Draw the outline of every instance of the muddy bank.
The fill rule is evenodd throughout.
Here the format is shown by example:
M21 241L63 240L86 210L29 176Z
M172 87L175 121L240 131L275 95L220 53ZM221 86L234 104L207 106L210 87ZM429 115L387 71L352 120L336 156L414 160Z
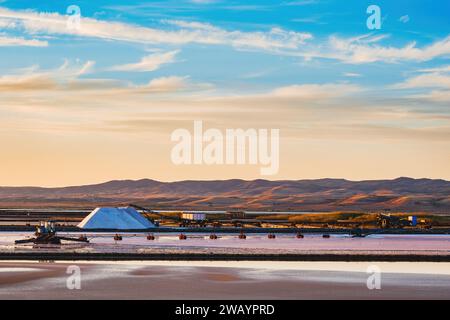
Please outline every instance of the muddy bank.
M193 265L168 265L163 263L154 265L146 265L138 262L94 264L80 263L81 273L81 290L69 290L66 285L67 277L66 270L70 263L35 263L1 262L0 271L0 299L182 299L186 300L203 299L450 299L450 274L433 274L431 269L426 273L401 273L388 271L382 273L381 290L369 290L366 285L367 281L366 265L349 264L350 268L333 270L333 263L327 263L327 270L322 270L313 263L303 267L293 265L283 268L272 267L268 269L262 264L257 267L225 267ZM1 281L13 274L16 280L14 284ZM40 272L39 278L29 276ZM386 264L380 264L380 268L384 270ZM428 263L425 268L431 268Z
M157 261L164 260L187 261L345 261L350 262L354 261L407 262L450 262L450 254L397 254L393 253L389 254L363 254L353 253L349 254L345 253L327 254L317 253L301 254L228 254L208 253L204 254L200 253L91 253L85 252L81 253L61 252L26 252L8 253L0 252L0 260L4 260L69 261L131 261L135 260L140 261Z

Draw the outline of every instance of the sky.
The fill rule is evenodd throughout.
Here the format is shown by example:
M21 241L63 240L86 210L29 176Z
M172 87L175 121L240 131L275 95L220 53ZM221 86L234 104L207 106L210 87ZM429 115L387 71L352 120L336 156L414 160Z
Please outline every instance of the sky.
M0 173L0 185L68 186L113 180L150 178L161 181L231 179L292 179L343 178L353 180L397 178L401 176L450 179L450 1L366 1L308 0L252 1L199 0L165 1L64 1L41 1L0 0L0 142L2 146ZM193 121L202 121L205 128L215 128L223 132L229 128L280 129L279 171L273 175L261 175L260 166L252 164L231 165L209 164L177 165L171 160L172 131L181 128L193 131ZM381 29L369 29L367 8L372 4L380 7Z

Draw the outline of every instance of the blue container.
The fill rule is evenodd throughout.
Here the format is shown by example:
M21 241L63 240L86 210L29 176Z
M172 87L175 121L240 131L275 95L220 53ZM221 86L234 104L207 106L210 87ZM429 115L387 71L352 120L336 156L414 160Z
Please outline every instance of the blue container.
M410 220L411 226L416 226L417 224L417 216L409 216L408 218L409 222Z

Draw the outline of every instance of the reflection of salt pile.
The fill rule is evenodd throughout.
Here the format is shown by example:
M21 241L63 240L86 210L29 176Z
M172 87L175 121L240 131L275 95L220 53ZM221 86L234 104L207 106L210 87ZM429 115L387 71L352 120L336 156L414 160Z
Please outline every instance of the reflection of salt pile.
M79 228L86 229L146 229L156 227L132 207L117 208L109 207L100 207L102 208L97 208L88 215L78 226Z

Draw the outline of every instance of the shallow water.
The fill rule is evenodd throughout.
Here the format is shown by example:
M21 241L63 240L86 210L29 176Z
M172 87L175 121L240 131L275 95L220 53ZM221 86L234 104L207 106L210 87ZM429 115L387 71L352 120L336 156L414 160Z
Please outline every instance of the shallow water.
M176 261L78 262L64 262L50 263L9 261L0 263L0 281L0 299L450 299L450 263L375 263L381 275L381 290L370 290L367 286L367 280L370 275L368 267L373 267L374 263L334 262L209 262ZM70 275L66 271L68 267L75 265L80 267L81 290L71 290L67 288L67 280Z
M450 252L450 235L370 235L365 238L353 238L348 235L333 235L328 239L324 239L321 234L305 234L304 239L297 239L294 234L277 234L275 239L268 239L266 234L247 234L247 239L238 239L237 234L217 234L219 238L215 240L209 239L209 233L187 233L188 240L178 240L179 233L154 233L156 239L152 241L146 239L147 233L120 233L123 237L123 241L114 241L113 237L115 233L90 233L85 233L59 233L60 235L76 237L84 234L90 239L90 245L100 246L105 245L115 245L119 247L139 247L143 248L162 247L171 247L186 248L190 247L205 248L242 248L265 249L279 249L303 251L308 250L331 250L384 251L433 251ZM33 236L33 232L0 232L0 246L9 246L14 245L14 240L27 238Z

